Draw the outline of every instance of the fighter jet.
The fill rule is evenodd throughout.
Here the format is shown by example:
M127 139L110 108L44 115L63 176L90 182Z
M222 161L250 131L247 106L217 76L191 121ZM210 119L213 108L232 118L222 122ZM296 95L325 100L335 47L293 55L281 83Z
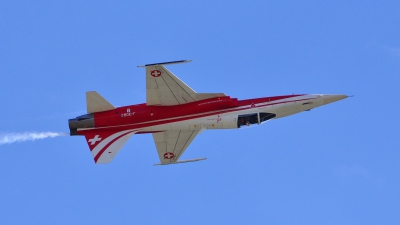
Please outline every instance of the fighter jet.
M190 62L191 60L177 61L149 64L140 67L146 68L146 103L119 107L115 107L95 91L86 92L87 114L69 120L70 136L80 135L84 136L96 164L103 164L111 162L131 136L137 134L152 134L160 161L159 165L166 165L204 160L205 158L188 159L179 161L182 155L196 136L207 129L238 129L262 124L270 120L288 116L341 100L349 96L341 94L296 94L239 100L222 93L199 93L195 91L182 81L165 67L167 65Z

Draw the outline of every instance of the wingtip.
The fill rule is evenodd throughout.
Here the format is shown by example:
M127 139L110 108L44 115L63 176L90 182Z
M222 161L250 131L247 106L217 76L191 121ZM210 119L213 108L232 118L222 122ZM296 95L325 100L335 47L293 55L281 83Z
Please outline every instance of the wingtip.
M185 63L192 62L192 60L179 60L175 61L166 62L156 63L148 64L137 66L139 68L143 68L149 66L164 65L169 65L174 64Z
M208 158L194 158L196 159L191 159L179 161L175 162L165 163L154 164L153 166L169 165L178 164L184 163L195 162L205 160Z

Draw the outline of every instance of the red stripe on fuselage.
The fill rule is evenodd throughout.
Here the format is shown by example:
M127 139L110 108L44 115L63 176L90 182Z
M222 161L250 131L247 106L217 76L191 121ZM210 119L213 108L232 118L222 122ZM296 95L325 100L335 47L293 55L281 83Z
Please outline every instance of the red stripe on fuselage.
M170 108L170 109L175 108L174 113L175 116L167 117L167 118L159 116L150 117L149 119L139 120L129 122L125 123L109 123L108 125L104 124L103 126L98 127L97 119L102 117L96 117L95 113L96 128L88 129L87 130L114 130L136 129L141 128L182 121L204 117L220 114L246 110L250 109L252 104L256 104L256 108L286 103L298 101L300 100L295 100L280 102L274 102L276 101L288 98L298 97L304 95L290 95L288 96L279 96L263 98L245 100L239 101L238 106L233 108L231 107L202 112L203 111L198 111L194 113L186 114L179 112L176 106L145 106L145 104L137 105L138 106L151 109L155 107ZM132 114L135 106L128 106L119 108L117 110L122 108L125 110L129 108ZM194 107L188 105L190 104L179 105L178 107L185 109L187 107ZM77 132L81 134L86 133L86 130L81 130ZM116 110L113 110L108 112L101 112L110 114L110 112L114 114ZM146 110L147 113L151 112L151 110ZM161 113L158 110L157 113ZM307 99L301 99L304 100L309 100ZM205 101L201 101L200 104L203 102ZM136 115L130 116L135 117Z

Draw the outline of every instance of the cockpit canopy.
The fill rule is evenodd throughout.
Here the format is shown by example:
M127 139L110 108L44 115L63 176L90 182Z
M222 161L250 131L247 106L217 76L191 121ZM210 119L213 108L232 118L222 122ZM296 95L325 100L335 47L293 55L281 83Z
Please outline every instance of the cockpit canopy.
M260 124L269 120L277 116L275 115L277 114L269 113L251 113L253 114L249 114L239 115L238 117L237 124L238 128L242 127L243 126L250 126L256 124Z

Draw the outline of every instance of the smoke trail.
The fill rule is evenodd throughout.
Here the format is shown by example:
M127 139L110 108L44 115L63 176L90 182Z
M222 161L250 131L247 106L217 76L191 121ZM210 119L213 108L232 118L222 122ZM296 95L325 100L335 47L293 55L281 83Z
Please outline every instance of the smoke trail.
M0 132L0 145L7 144L15 143L16 142L33 141L41 139L58 137L59 136L67 136L68 134L69 133L53 132L26 132L22 133L9 133L1 134Z

